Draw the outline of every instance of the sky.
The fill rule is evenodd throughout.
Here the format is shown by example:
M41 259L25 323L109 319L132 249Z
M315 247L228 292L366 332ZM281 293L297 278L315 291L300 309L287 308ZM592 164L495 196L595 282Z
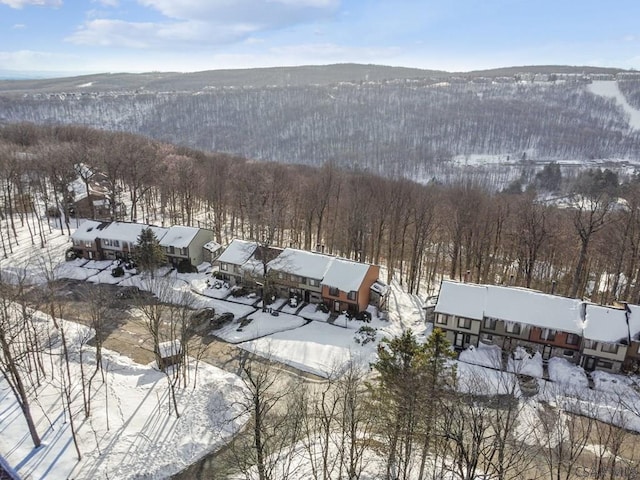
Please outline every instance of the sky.
M298 65L321 65L351 62L454 71L466 71L519 65L584 65L640 69L640 0L256 0L0 0L0 72L20 72L49 76L106 72L192 71Z

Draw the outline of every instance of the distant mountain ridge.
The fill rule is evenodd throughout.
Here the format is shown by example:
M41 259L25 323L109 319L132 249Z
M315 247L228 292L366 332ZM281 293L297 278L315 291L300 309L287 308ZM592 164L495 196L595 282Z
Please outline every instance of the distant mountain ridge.
M90 92L103 91L142 90L148 92L171 91L197 91L207 87L220 87L227 86L246 87L320 85L326 85L342 82L381 81L385 80L406 79L462 77L468 78L481 77L510 76L527 73L540 74L560 73L565 74L616 74L630 71L624 69L581 66L528 66L512 67L466 72L451 72L413 68L376 65L350 64L335 64L322 66L269 67L263 68L213 70L185 73L173 72L121 73L103 73L68 77L8 80L0 80L0 94L84 91Z
M202 150L223 152L254 159L314 165L330 162L391 176L401 175L420 180L455 181L463 171L474 173L492 164L489 174L498 186L553 160L577 164L589 162L640 162L640 132L630 125L629 114L616 99L598 94L588 87L594 81L613 81L631 108L640 109L640 73L621 69L573 66L526 66L460 73L372 65L342 64L335 65L211 71L191 73L104 74L54 79L0 81L0 123L28 121L39 124L80 124L103 129L126 131Z

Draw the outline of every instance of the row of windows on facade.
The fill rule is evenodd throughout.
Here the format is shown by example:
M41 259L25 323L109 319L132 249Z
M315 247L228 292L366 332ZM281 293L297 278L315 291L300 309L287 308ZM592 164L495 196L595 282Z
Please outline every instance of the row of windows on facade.
M188 255L187 254L187 248L176 248L172 246L168 246L164 248L167 254L176 254L184 256ZM109 247L120 248L121 241L117 240L105 239L101 239L101 245L104 247ZM81 246L83 243L85 248L93 248L93 242L89 240L83 242L79 240L74 240L73 242L75 246ZM123 246L127 244L131 251L136 245L129 242L123 242Z
M305 285L307 284L312 287L320 287L321 282L317 280L299 276L286 274L282 272L278 272L276 277L280 280L290 281L297 284L301 285ZM329 287L329 296L339 297L339 289L334 287ZM357 299L357 291L351 291L347 293L347 299L354 301ZM229 265L225 263L220 263L220 270L227 272ZM238 272L237 265L234 271Z
M541 328L540 340L554 341L557 333L555 329ZM521 332L521 324L514 322L505 322L505 331L510 334L519 335ZM613 343L602 343L600 349L602 352L616 354L618 351L618 345ZM491 318L485 318L483 322L483 330L495 330L498 320ZM471 319L459 317L457 323L458 328L465 329L471 329L472 321ZM565 342L568 345L578 345L580 341L580 336L576 334L567 334ZM599 344L597 341L585 339L584 343L584 347L592 350L596 350ZM446 325L450 316L441 314L437 316L436 323L442 325Z

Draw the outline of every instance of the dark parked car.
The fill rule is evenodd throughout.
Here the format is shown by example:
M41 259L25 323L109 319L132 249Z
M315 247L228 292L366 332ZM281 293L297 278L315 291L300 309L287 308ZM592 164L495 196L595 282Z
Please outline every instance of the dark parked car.
M234 314L230 312L225 312L211 319L209 323L213 329L219 329L227 323L231 322L234 318Z

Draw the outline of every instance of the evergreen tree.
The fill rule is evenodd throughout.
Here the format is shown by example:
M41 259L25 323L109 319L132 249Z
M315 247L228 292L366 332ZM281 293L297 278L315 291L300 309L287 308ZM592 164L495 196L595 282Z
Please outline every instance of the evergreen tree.
M535 175L535 184L539 189L551 192L555 192L559 191L562 183L562 175L559 164L555 162L551 162L543 167L544 168Z
M380 421L381 432L387 439L384 446L387 459L386 479L400 479L415 478L411 471L414 454L420 453L420 473L417 478L424 478L427 455L434 429L439 402L448 394L455 381L456 371L450 360L456 355L452 351L443 331L436 328L425 344L420 344L410 330L395 338L383 340L378 349L378 360L371 365L378 375L376 384L371 387L372 400L376 418Z
M440 411L438 405L447 395L455 384L456 376L456 367L451 362L456 356L443 330L435 328L424 345L425 367L424 400L423 404L424 410L422 430L423 437L419 479L423 479L425 475L426 461L433 433L436 413Z
M134 258L139 270L153 274L157 268L166 262L165 253L152 229L148 227L142 230L137 240L136 248Z
M388 438L385 444L387 458L386 479L405 479L410 477L411 459L415 436L420 418L420 400L425 397L422 395L426 374L426 355L424 345L420 345L410 330L398 337L383 340L378 348L378 360L372 366L378 373L377 385L372 388L373 407L377 410L376 415L381 422L382 433Z

